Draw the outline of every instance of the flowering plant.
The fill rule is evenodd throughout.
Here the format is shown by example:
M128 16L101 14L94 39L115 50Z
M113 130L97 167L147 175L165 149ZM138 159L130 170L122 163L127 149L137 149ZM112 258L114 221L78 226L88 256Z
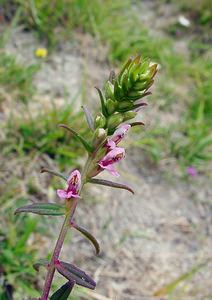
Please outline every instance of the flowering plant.
M49 299L54 300L60 299L67 300L75 284L91 289L95 289L96 283L86 273L70 263L64 262L59 259L65 237L70 227L77 230L92 242L98 255L100 248L99 243L93 235L85 229L78 225L74 219L74 215L77 205L80 201L80 196L84 185L89 183L103 185L126 190L134 194L132 189L126 185L107 180L95 178L97 175L105 170L114 176L119 176L114 166L125 157L125 149L118 146L131 127L144 124L141 122L128 122L135 117L140 109L147 104L141 99L150 94L149 89L154 81L154 77L157 71L157 64L152 64L147 60L142 60L139 55L136 58L128 60L118 75L111 71L109 78L105 84L103 90L97 89L100 98L101 106L101 112L94 119L87 108L83 107L87 122L93 136L91 141L87 141L84 137L79 134L65 124L58 125L67 130L81 142L88 154L87 160L81 172L78 169L73 171L67 176L58 172L43 168L40 172L48 172L64 179L67 185L66 189L57 189L57 196L62 200L62 204L56 203L36 203L18 208L15 213L25 212L43 215L49 215L53 216L66 215L50 261L42 259L33 265L37 271L41 265L47 269L47 273L42 294L39 300L45 300ZM62 276L66 278L67 282L61 287L49 298L49 295L55 271L59 272Z

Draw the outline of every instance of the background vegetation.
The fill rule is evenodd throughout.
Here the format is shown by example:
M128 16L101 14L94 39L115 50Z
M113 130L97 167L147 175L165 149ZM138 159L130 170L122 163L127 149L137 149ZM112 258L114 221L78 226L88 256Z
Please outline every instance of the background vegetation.
M129 56L139 53L150 58L160 64L160 74L156 90L150 100L158 107L159 111L177 115L173 122L167 123L161 122L160 118L152 120L150 129L138 135L135 131L136 141L131 142L133 146L141 148L154 164L160 164L164 159L175 160L181 171L181 176L186 176L185 169L190 166L195 167L200 173L208 175L208 163L212 157L212 137L210 128L212 124L212 87L211 83L212 67L211 36L212 9L211 2L206 0L198 1L171 1L178 11L187 15L191 21L191 27L185 28L178 21L165 29L163 36L153 36L150 28L144 26L135 7L140 6L140 1L118 0L109 0L105 1L95 0L51 0L1 0L0 13L0 23L4 24L4 30L1 37L0 60L0 106L8 99L13 101L14 105L21 102L27 115L29 116L28 102L35 97L37 92L34 78L40 67L40 62L22 65L13 55L7 53L5 46L10 37L11 28L21 25L23 30L32 31L35 36L44 42L50 54L55 52L65 40L73 39L78 33L91 35L100 49L107 48L104 63L117 67ZM11 183L8 175L3 172L1 176L0 197L1 206L5 213L1 218L0 236L1 240L0 253L0 279L2 286L0 291L2 299L11 299L10 290L15 288L18 300L23 291L33 297L37 296L36 288L37 284L31 264L37 254L36 242L40 235L45 229L38 225L36 220L31 217L13 217L13 209L18 203L36 195L44 197L37 184L33 182L28 174L22 175L21 171L15 174L15 180ZM67 163L75 162L81 153L74 139L70 141L60 129L55 129L55 124L70 122L83 133L87 134L85 124L81 122L82 114L73 110L76 99L72 99L72 105L64 105L59 112L54 106L48 114L42 112L27 118L21 115L11 115L1 127L1 170L5 167L4 162L16 157L23 164L28 156L30 161L45 153L48 157L48 161L54 159L63 170ZM179 36L191 36L187 42L189 51L187 57L176 50L176 42ZM16 259L17 255L23 259L21 269ZM20 182L23 177L27 178L24 189ZM54 180L47 183L54 186Z

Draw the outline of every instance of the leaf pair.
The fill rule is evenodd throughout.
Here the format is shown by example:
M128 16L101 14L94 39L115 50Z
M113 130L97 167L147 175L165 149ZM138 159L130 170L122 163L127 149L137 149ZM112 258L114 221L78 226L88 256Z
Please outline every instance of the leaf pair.
M67 263L62 261L58 261L55 263L55 267L58 272L70 281L74 281L75 283L75 284L91 289L95 289L96 285L96 282L88 275L83 271L72 264Z
M67 283L66 283L57 290L50 298L50 300L67 300L75 284L91 289L95 289L96 285L96 282L89 276L83 271L75 266L66 262L58 261L55 265L55 267L59 273L69 280L68 281Z

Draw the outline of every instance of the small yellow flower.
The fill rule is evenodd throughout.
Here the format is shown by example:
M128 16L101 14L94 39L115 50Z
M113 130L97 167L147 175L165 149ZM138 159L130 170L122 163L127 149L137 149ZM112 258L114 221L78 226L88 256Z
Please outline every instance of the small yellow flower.
M37 48L35 52L35 56L41 58L45 58L47 56L48 52L46 48Z

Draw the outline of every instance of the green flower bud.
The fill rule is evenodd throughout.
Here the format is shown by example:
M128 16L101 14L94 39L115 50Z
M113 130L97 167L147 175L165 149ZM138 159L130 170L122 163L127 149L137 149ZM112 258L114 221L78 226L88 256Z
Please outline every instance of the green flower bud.
M110 115L114 113L116 108L116 103L118 103L112 100L113 99L108 99L106 103L106 106L108 114Z
M133 111L130 111L123 113L123 121L126 121L134 118L137 114L137 113Z
M93 145L95 149L95 147L96 147L106 140L107 135L107 131L103 128L97 128L94 133Z
M109 99L114 99L114 88L113 84L109 81L107 81L105 85L105 95L106 99L111 98Z
M106 124L106 118L101 114L100 114L96 116L94 124L95 126L95 128L99 128L99 127L103 128Z
M109 129L113 129L115 128L123 122L123 115L121 113L117 113L113 115L108 118L107 126Z
M121 101L120 103L119 101L118 108L118 109L123 110L128 110L132 109L133 105L134 104L130 101Z
M148 90L154 81L154 77L157 71L157 64L153 64L148 60L142 60L140 55L133 59L129 59L120 72L114 79L114 97L116 101L120 102L129 100L130 101L135 101L146 95L147 90ZM120 107L117 111L121 112L127 111L128 107L124 108Z

